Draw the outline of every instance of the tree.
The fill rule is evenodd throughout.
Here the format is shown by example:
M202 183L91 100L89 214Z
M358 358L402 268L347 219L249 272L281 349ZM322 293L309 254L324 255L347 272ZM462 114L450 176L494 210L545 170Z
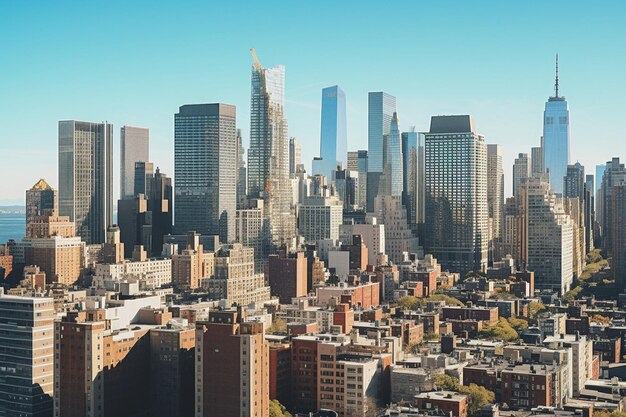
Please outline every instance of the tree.
M508 323L517 331L525 330L529 327L528 322L528 321L522 318L511 317L507 319Z
M269 408L269 417L293 417L279 401L274 399L270 401Z
M463 307L464 305L461 301L456 298L447 295L441 294L435 294L425 299L428 301L443 301L447 304L445 305L454 306L459 306Z
M487 326L479 332L479 337L488 339L493 340L511 341L515 341L519 339L519 336L517 332L505 318L501 317L497 323Z
M495 396L494 392L488 390L484 387L472 383L468 386L460 386L459 392L463 393L468 395L468 413L473 414L480 410L484 406L495 401Z
M397 302L398 306L404 309L411 309L411 310L415 309L419 306L420 302L420 301L417 297L411 296L404 296L400 298L399 298Z
M546 310L546 308L544 304L540 302L534 301L533 301L529 303L528 308L528 317L533 320L536 319L538 313L542 312L542 311Z
M436 333L428 333L424 335L423 340L426 341L436 341L440 339L440 335Z
M611 321L610 320L609 318L599 314L594 314L590 319L591 323L592 322L603 324L607 324Z
M459 381L457 378L444 374L437 374L434 378L434 382L436 387L444 390L451 391L459 391L460 386Z
M286 335L287 333L287 325L285 321L285 320L279 318L275 318L272 323L267 329L266 333L269 334Z

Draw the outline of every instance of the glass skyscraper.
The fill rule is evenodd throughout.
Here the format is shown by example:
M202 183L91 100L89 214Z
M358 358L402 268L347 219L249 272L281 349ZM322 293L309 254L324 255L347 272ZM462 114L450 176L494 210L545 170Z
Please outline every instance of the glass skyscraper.
M558 71L558 55L557 60L555 86L555 95L549 98L545 106L543 125L543 139L544 167L547 172L550 185L554 192L560 196L563 192L564 177L567 175L567 167L569 163L570 143L569 110L567 102L563 96L559 96Z
M292 203L292 187L289 175L289 146L287 124L284 112L284 84L285 70L283 66L264 68L258 60L255 51L251 50L254 60L251 77L251 100L250 147L248 153L248 197L265 199L265 218L269 223L269 229L272 245L277 246L284 244L291 248L296 233L295 209Z
M398 196L402 196L403 186L403 159L401 137L398 125L397 113L394 112L391 123L389 133L384 136L384 175L386 184L385 191L385 195Z
M329 180L332 179L332 173L337 169L337 165L340 164L346 169L347 153L346 105L346 100L344 91L338 86L323 88L322 93L321 122L320 155L321 161L316 164L316 168L313 172L314 175L320 174L326 176Z
M135 162L145 162L149 161L149 129L140 127L128 126L123 126L120 131L120 199L131 199L135 197L134 189L135 179Z
M425 226L426 250L440 260L443 268L456 272L465 273L471 270L486 270L488 258L488 236L487 171L487 146L483 136L475 132L473 117L466 115L434 116L431 120L430 132L425 135L425 195L426 215Z
M175 175L174 179L175 205L175 230L180 234L194 231L206 235L219 235L222 242L234 241L235 233L236 191L238 148L236 122L236 109L233 105L214 103L181 106L175 117Z
M368 95L368 172L374 172L383 173L383 139L385 135L389 134L393 115L396 111L396 98L388 93L382 92L370 92Z
M104 243L106 236L106 228L112 224L113 204L113 162L112 125L108 123L95 123L70 120L59 122L59 150L58 159L59 167L58 171L59 187L59 214L63 216L69 216L71 221L75 222L77 235L88 244Z

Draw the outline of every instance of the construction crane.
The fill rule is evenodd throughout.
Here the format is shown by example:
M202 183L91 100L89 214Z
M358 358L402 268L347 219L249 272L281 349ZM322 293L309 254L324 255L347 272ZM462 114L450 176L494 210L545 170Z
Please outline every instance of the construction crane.
M259 70L263 68L260 62L259 61L254 48L250 48L250 52L251 52L253 58L254 64L255 69Z

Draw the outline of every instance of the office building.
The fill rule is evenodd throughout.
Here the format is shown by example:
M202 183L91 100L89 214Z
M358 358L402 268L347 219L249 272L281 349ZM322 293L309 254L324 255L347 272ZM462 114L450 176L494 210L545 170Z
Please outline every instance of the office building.
M487 265L488 239L487 170L487 146L483 136L476 133L473 118L467 115L457 116L434 116L431 120L430 132L425 135L426 205L425 235L426 239L426 251L433 254L445 268L453 272L465 273L471 270L485 270Z
M204 247L200 242L200 235L190 231L187 235L186 247L178 253L173 253L171 266L172 274L172 283L176 288L185 289L194 289L200 287L201 279L209 277L212 273L212 269L205 258L205 256L212 257L211 253L205 253Z
M512 185L513 189L513 195L516 196L518 195L519 188L523 182L523 180L531 176L531 162L529 159L528 154L524 153L519 153L517 158L515 159L513 167Z
M408 221L406 208L403 206L401 196L396 196L386 195L377 197L375 201L375 207L377 218L384 226L385 239L384 240L384 249L390 260L395 263L401 263L404 259L404 254L417 253L422 253L418 238L413 235ZM367 237L363 238L367 246ZM374 257L372 261L378 258Z
M245 149L242 142L242 136L241 129L237 129L237 166L236 170L237 174L236 183L236 193L237 197L236 204L237 208L241 208L245 207L247 200L247 169L245 163Z
M342 219L343 207L337 196L327 197L314 196L306 198L304 203L299 208L299 215L298 219L300 232L304 237L305 241L311 243L315 243L320 240L327 239L337 240L339 236L339 227L342 223Z
M263 323L247 322L241 308L236 311L210 311L208 321L196 321L196 357L195 378L196 382L195 417L269 417L269 350L268 343L264 338Z
M257 272L262 272L267 261L268 249L268 240L267 231L264 226L266 222L264 217L263 200L252 200L250 208L236 210L236 235L235 239L237 243L241 243L243 246L253 248L254 250L255 268Z
M164 236L168 235L172 233L173 204L173 198L172 179L165 174L161 173L158 166L152 179L151 178L150 193L148 203L148 208L151 213L152 235L152 251L149 256L158 256L161 252L164 241Z
M624 164L620 162L619 158L615 157L612 160L607 162L601 180L598 203L600 204L599 215L599 222L601 234L602 249L609 258L612 255L614 234L613 223L614 216L613 209L613 194L614 186L626 181L626 169Z
M585 176L584 193L584 223L586 235L585 236L585 251L588 253L594 249L594 240L596 224L595 207L594 174L588 174Z
M361 224L357 223L343 224L339 226L339 239L343 245L353 245L353 236L359 235L367 248L368 252L368 259L371 264L376 264L376 260L379 259L379 255L386 253L385 229L385 225L380 223L378 218L369 216L367 223Z
M55 317L54 302L53 298L12 296L0 294L0 369L0 416L48 417L52 415L54 383L54 321Z
M578 162L572 165L568 165L567 168L566 174L564 178L563 195L565 197L578 198L582 201L584 197L585 181L585 171L583 166Z
M611 198L612 214L611 228L612 242L612 260L611 267L616 288L619 293L626 293L626 236L624 232L626 229L626 181L622 181L613 185Z
M154 164L151 162L142 161L142 162L135 162L133 197L126 197L129 198L133 198L140 194L148 196L152 193L150 188L152 179L154 176Z
M554 192L559 195L563 193L563 179L567 173L567 167L569 163L570 151L570 141L569 108L564 96L559 96L558 61L558 54L557 56L556 67L555 90L555 95L549 98L545 105L543 129L543 142L544 164L549 180L550 185Z
M302 164L301 155L301 146L299 142L295 137L291 137L289 141L289 171L290 175L295 175L298 170L298 166Z
M120 199L132 198L136 196L135 189L135 164L138 162L145 162L149 161L149 129L145 128L125 125L120 130Z
M380 183L384 168L384 136L389 134L391 127L391 121L396 110L396 98L388 93L382 92L370 92L368 95L368 151L367 199L366 210L373 213L374 207L374 201L379 192L384 190L384 185Z
M234 240L234 223L236 206L237 152L236 107L231 105L219 103L181 106L175 117L175 170L174 181L175 203L175 229L179 234L194 231L207 235L219 235L221 241L228 242Z
M333 174L339 164L345 168L347 156L347 134L346 111L346 102L345 93L339 86L325 87L322 91L321 122L320 149L320 159L312 173L315 175L323 175L330 179L333 179Z
M103 243L105 239L107 226L112 225L113 203L113 126L108 123L94 123L69 120L59 122L59 156L58 164L59 192L59 215L64 216L69 216L71 221L75 222L77 235L87 244Z
M348 152L347 161L347 171L354 171L358 172L359 193L358 206L361 210L365 210L367 203L367 183L368 161L368 150L357 150L359 151Z
M264 68L258 60L256 54L252 48L253 60L251 81L252 87L251 98L250 145L248 153L248 192L250 198L261 198L265 200L265 216L268 220L269 235L273 246L278 247L282 245L293 246L296 224L295 210L292 203L293 195L292 187L289 177L289 149L287 122L284 112L284 86L285 70L283 66Z
M544 156L543 149L543 136L541 139L541 146L537 147L531 147L531 153L530 157L531 161L531 175L535 176L537 175L541 175L545 174Z
M423 142L424 134L413 131L402 133L402 146L403 198L403 203L407 210L407 220L410 225L418 224L423 222L424 188L424 174L423 170L424 146Z
M54 209L58 208L58 198L57 191L50 186L44 179L39 179L30 189L26 191L26 222L27 226L36 216L48 216L52 215Z
M547 182L540 178L529 178L520 189L521 194L520 199L524 239L522 253L526 255L526 267L535 274L535 288L542 290L554 290L562 295L569 290L573 281L574 231L574 225L570 216L566 214L562 200L557 197Z
M490 251L492 260L501 258L505 254L501 254L500 249L502 234L502 222L504 203L504 173L502 163L503 153L501 145L493 144L488 144L487 177L487 193L489 220L490 238Z
M403 192L403 182L404 178L403 171L403 160L401 136L398 125L397 113L393 112L389 134L384 135L383 142L384 149L383 154L383 176L385 180L384 195L397 196L401 197Z

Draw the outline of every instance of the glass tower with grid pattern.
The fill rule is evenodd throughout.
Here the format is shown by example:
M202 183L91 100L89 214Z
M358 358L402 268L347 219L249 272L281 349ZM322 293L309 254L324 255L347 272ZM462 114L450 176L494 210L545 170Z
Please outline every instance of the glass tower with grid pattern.
M446 269L455 272L465 273L471 270L486 270L488 257L487 153L487 146L483 136L475 132L473 118L467 114L454 116L434 116L431 120L430 132L425 135L425 199L426 211L425 230L426 252L434 255Z

